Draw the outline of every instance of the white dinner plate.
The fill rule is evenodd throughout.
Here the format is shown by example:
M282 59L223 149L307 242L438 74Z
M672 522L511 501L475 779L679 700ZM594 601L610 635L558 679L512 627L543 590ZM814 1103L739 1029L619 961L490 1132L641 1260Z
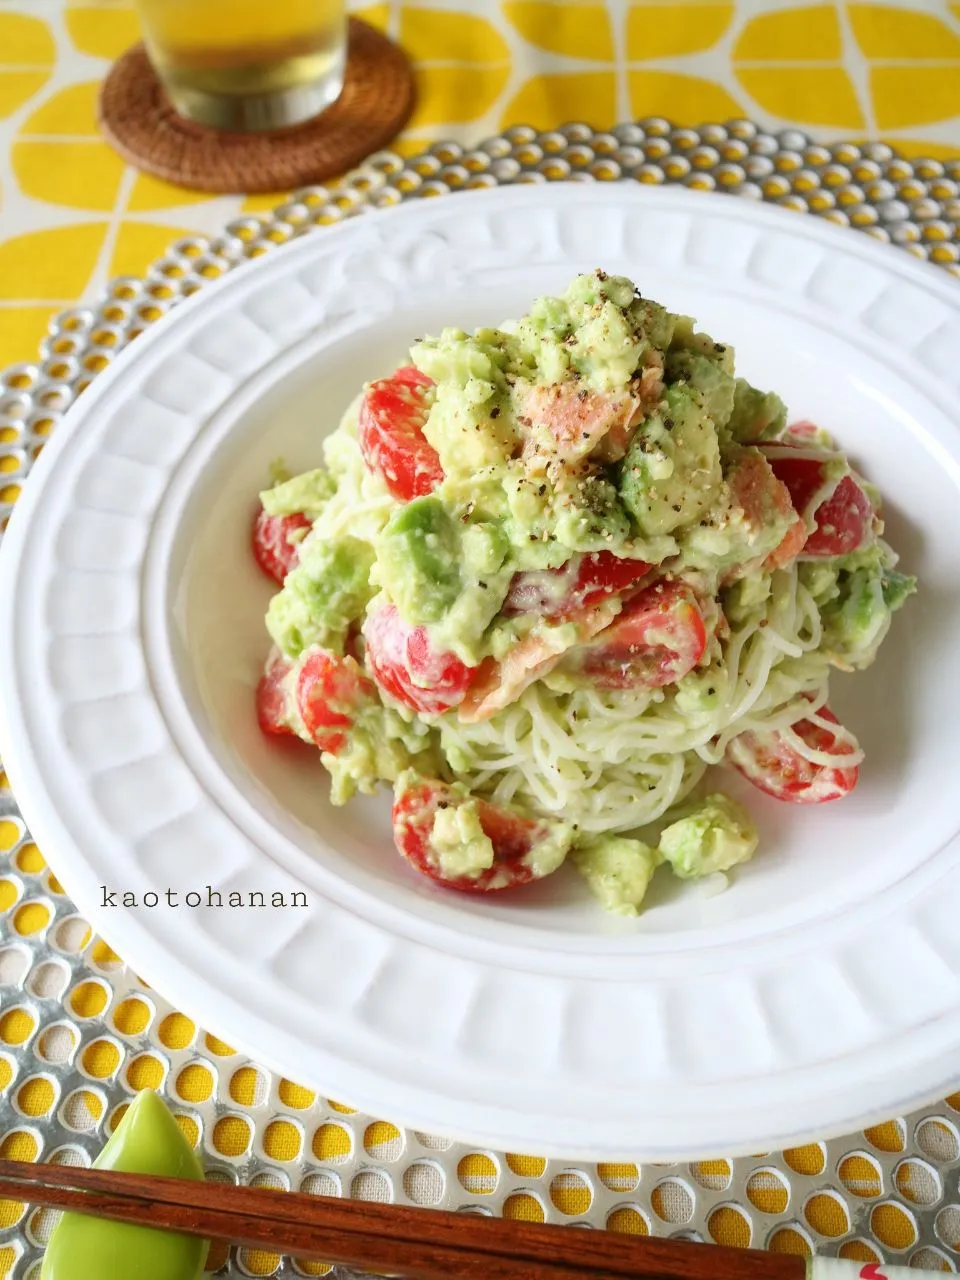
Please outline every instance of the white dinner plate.
M395 1121L502 1149L567 1157L677 1160L768 1149L854 1128L946 1093L960 1074L960 676L956 649L960 632L960 288L946 276L851 231L740 200L629 184L519 187L412 204L304 238L202 290L128 349L71 410L39 462L11 523L0 562L0 654L3 760L33 834L81 909L135 970L204 1025L285 1075ZM667 877L638 921L605 917L572 869L517 895L485 899L445 893L413 874L391 847L388 795L333 810L317 755L265 741L254 722L252 694L267 644L262 619L271 590L249 555L250 520L273 458L305 470L363 381L393 369L415 337L445 325L495 324L596 265L635 278L642 290L737 347L737 370L832 431L886 497L888 537L921 582L868 673L834 677L831 703L867 750L860 786L846 801L817 808L782 805L725 778L758 818L762 849L720 896ZM222 894L306 895L307 907L186 907L184 894ZM104 889L135 894L137 907L102 907Z

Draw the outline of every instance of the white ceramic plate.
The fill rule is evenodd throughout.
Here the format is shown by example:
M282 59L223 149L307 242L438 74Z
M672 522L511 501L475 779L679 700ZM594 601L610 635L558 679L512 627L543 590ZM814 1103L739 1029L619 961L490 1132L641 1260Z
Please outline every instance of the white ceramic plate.
M81 398L46 451L11 524L0 564L0 656L4 762L34 835L80 906L137 971L203 1024L285 1074L396 1121L503 1149L585 1158L685 1159L770 1148L855 1127L945 1093L960 1070L960 791L954 775L960 744L960 591L960 289L944 275L846 230L726 197L600 184L505 189L412 205L306 238L204 290L144 336ZM453 322L466 327L519 314L533 297L596 265L634 277L645 291L737 347L738 369L835 433L889 500L888 535L922 583L868 674L837 678L832 702L868 752L860 788L843 804L795 809L750 793L763 849L720 897L667 881L637 923L607 918L566 870L512 901L447 895L411 874L390 846L387 797L332 811L318 759L265 742L252 717L252 692L266 645L261 618L270 593L247 550L254 497L278 454L297 469L317 464L320 442L364 380L394 368L415 336ZM101 908L102 890L200 892L307 893L307 909Z

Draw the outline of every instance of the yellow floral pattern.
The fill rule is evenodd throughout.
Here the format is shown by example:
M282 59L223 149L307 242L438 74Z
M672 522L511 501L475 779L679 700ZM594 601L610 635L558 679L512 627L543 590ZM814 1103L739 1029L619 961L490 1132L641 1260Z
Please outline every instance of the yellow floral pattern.
M415 61L418 105L398 148L407 155L442 137L470 145L515 123L547 128L578 118L600 129L634 117L656 115L689 125L744 115L773 130L795 124L822 139L881 137L910 155L927 154L941 159L960 155L960 4L943 0L824 2L801 0L405 0L350 4L353 11L400 41ZM0 12L0 366L31 358L53 312L93 296L113 273L139 274L178 236L216 232L233 215L271 207L273 198L210 197L175 187L129 169L100 138L96 124L97 87L110 62L139 35L133 0L6 0Z

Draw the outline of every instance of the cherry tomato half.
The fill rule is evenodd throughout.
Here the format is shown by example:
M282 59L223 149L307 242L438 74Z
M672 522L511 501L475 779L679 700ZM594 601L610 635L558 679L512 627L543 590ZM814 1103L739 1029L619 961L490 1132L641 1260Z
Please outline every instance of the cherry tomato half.
M352 727L355 715L363 702L377 697L375 686L364 673L353 657L343 657L323 649L316 649L309 653L300 670L297 682L297 703L305 726L320 750L336 755L346 743L346 731Z
M306 515L299 513L283 516L269 515L262 507L254 521L252 538L253 552L259 566L269 576L282 585L286 576L299 560L299 539L292 536L302 531L310 531L311 522Z
M786 447L796 447L793 441L783 441L774 446L767 459L774 474L787 488L794 509L803 517L820 494L821 499L826 495L827 473L824 459L806 456L777 456L774 450Z
M556 570L518 573L514 575L502 609L503 614L511 616L521 613L536 612L549 619L561 618L581 609L598 603L607 596L621 593L636 585L649 573L651 566L643 561L619 557L607 550L576 556Z
M452 653L437 650L432 646L426 626L413 627L403 622L395 606L388 603L367 618L363 630L366 647L366 661L378 685L398 701L417 711L429 714L439 714L460 704L477 669L465 664Z
M812 513L816 528L807 536L802 552L807 556L826 557L848 554L863 545L872 533L875 513L869 497L850 475L844 476L830 493L827 460L810 457L773 456L768 459L775 475L787 487L794 507L801 516L807 517L813 504L818 503Z
M256 689L256 709L258 722L262 731L267 734L276 735L293 735L294 732L287 721L287 701L283 683L291 670L291 665L279 650L274 648L269 655L264 673L261 677Z
M847 554L859 548L869 540L874 524L875 513L869 497L850 475L841 480L831 496L819 506L815 514L816 528L808 537L803 549L805 555L827 557Z
M358 413L358 436L361 452L368 468L382 476L391 494L402 502L430 494L444 479L439 456L423 435L423 430L432 402L432 381L412 366L397 370L391 377L370 383L365 392Z
M393 806L393 829L396 848L416 870L445 887L472 893L499 891L518 887L537 878L535 871L524 859L550 832L550 826L509 809L481 800L477 800L481 827L493 844L494 863L476 876L444 877L429 843L437 811L459 803L455 793L444 783L430 779L422 779L398 795Z
M726 758L741 774L762 791L782 801L804 804L822 803L840 798L850 793L858 782L859 770L856 764L848 767L832 766L812 762L798 752L778 730L750 731L739 735L728 744ZM810 720L800 720L792 726L793 731L811 749L841 756L855 753L855 746L828 729ZM821 707L818 714L823 719L835 724L840 724L827 707Z
M603 688L655 688L676 682L696 666L706 649L707 635L702 615L691 592L680 583L660 581L643 590L627 602L612 624L600 632L593 641L571 656L593 683Z

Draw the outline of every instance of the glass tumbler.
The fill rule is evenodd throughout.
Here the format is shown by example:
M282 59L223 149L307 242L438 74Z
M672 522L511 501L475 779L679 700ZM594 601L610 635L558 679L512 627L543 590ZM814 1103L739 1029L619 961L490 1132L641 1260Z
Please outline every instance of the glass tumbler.
M148 54L176 110L185 117L215 128L246 131L266 130L292 125L318 114L338 97L342 89L346 50L346 16L344 0L136 0Z

